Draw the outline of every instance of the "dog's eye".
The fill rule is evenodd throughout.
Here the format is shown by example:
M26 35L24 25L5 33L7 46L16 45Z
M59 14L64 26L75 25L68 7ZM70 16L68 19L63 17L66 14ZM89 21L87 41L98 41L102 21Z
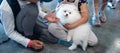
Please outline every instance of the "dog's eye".
M63 11L66 12L66 11L67 10Z
M71 14L71 12L68 13Z

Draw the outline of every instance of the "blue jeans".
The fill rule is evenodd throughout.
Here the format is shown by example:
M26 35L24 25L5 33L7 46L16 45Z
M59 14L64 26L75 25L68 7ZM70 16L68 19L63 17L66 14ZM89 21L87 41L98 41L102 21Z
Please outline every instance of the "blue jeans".
M95 9L94 4L94 0L87 0L88 4L88 9L90 18L92 15L92 17L95 16Z

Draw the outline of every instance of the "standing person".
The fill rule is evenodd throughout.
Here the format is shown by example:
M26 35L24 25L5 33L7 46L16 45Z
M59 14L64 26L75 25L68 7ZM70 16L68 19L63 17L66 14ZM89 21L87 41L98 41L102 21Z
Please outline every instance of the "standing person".
M104 12L105 6L106 8L107 2L109 0L94 0L94 3L95 7L94 5L95 9L95 15L92 19L92 24L95 26L101 26L103 24L101 23L105 23L107 20L106 16ZM102 4L102 5L101 6L101 4Z

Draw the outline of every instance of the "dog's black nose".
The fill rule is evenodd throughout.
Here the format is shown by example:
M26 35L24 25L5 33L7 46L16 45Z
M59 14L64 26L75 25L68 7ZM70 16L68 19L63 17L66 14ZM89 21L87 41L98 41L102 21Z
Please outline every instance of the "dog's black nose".
M68 16L68 14L64 15L67 16Z

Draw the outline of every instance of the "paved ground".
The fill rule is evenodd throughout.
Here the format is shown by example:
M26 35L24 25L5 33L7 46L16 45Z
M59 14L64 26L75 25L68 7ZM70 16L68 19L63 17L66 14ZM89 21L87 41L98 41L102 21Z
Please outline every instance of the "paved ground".
M105 11L105 13L108 19L107 22L100 27L93 27L93 30L97 36L99 40L98 46L97 44L95 47L89 47L88 46L87 51L82 51L81 48L77 48L77 49L73 51L69 51L67 46L60 45L56 44L45 44L45 46L44 50L40 52L32 51L29 49L25 48L19 44L11 40L3 44L0 44L0 53L120 53L120 3L118 4L116 9L111 9L107 7ZM0 23L0 40L5 39L6 39L5 35L4 34L3 29ZM56 1L57 0L53 1L56 2ZM50 4L49 2L48 4Z

